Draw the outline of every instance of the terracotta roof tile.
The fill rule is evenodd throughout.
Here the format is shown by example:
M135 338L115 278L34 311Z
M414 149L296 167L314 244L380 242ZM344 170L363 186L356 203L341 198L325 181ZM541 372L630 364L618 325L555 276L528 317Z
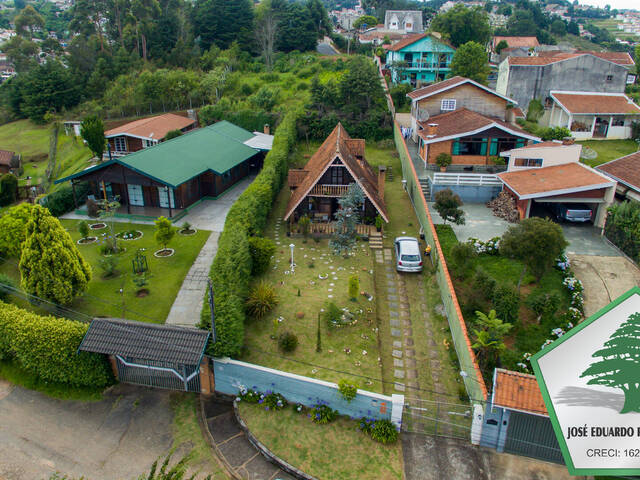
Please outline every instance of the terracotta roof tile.
M360 152L364 153L364 140L356 139L351 139L341 123L339 123L305 165L304 170L308 172L289 199L284 218L285 220L289 217L334 160L339 156L345 165L362 186L364 193L376 207L383 218L388 222L388 217L384 201L378 190L377 176L362 154L362 162L356 158ZM351 148L354 147L355 153Z
M505 128L529 138L537 138L518 127L507 123L499 119L485 116L465 108L461 108L454 111L430 117L428 121L420 122L418 124L424 128L417 133L427 142L436 142L447 137L454 136L462 136L476 130L494 125L498 128ZM433 138L428 136L428 124L438 124L436 134Z
M106 137L121 135L130 135L138 137L151 138L155 140L160 140L164 138L170 130L180 130L195 124L195 120L179 115L169 113L163 115L141 119L120 126L105 132Z
M578 191L586 187L603 188L604 184L612 182L608 179L585 166L575 162L565 164L540 168L500 173L498 177L512 190L518 194L520 198L530 196L561 191L568 194L572 190Z
M640 114L640 107L634 103L630 98L623 94L587 94L556 92L551 92L551 96L556 99L559 104L563 106L572 114Z
M508 47L512 48L525 47L534 47L539 46L539 42L535 36L493 36L493 45L494 49L503 39L507 43Z
M15 155L15 153L11 151L1 150L0 151L0 165L2 165L11 166L12 160Z
M525 118L525 115L521 108L517 107L515 107L514 106L513 111L515 118Z
M601 171L630 186L639 191L640 191L640 152L636 152L601 165L595 168L600 171Z
M501 369L496 369L494 376L493 405L510 409L525 411L547 416L548 414L540 389L535 376L528 374Z

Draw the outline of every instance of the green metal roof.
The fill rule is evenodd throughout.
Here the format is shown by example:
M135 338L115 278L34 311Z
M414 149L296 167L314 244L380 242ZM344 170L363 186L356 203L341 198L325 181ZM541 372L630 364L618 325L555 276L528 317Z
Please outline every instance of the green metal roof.
M170 186L175 187L209 170L218 174L222 174L260 152L242 143L254 137L252 133L227 121L222 121L210 126L197 130L119 158L111 160L58 180L54 183L59 183L73 179L117 163Z

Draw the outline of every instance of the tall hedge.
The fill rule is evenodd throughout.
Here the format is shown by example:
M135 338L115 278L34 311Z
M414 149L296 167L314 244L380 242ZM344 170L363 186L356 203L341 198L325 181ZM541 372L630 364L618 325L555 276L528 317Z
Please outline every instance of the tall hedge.
M43 380L77 386L103 387L113 382L111 370L104 356L87 352L76 352L88 328L87 324L62 318L43 316L21 309L13 305L0 302L0 359L12 358L25 369L35 374Z
M252 258L249 245L249 237L261 235L266 225L267 219L273 203L285 180L288 170L289 155L297 140L297 130L296 123L300 113L296 109L286 114L276 131L272 149L265 158L263 168L252 183L235 202L228 213L223 231L218 242L218 250L210 271L210 277L213 283L215 295L217 341L211 353L217 356L237 356L243 346L245 313L244 305L248 292L252 269ZM201 324L205 329L210 327L210 310L207 300L202 313Z

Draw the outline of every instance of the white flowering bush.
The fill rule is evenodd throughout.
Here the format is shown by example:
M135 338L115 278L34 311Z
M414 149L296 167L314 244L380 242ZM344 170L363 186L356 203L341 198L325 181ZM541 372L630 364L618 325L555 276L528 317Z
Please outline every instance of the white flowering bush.
M494 237L486 242L476 238L472 237L467 242L472 245L475 250L477 254L481 254L496 255L499 253L499 247L500 237Z

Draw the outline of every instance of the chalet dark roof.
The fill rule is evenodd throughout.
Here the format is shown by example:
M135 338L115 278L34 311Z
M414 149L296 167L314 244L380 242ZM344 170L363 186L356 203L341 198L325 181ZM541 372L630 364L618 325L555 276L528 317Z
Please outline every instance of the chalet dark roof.
M206 346L210 332L198 329L137 322L108 318L96 318L92 322L78 350L97 353L114 355L151 361L159 361L178 364L195 365L199 364Z
M304 199L336 158L340 159L363 190L364 195L369 198L384 220L388 222L388 217L382 193L378 191L378 178L364 157L364 140L351 138L340 122L306 164L304 170L308 172L300 181L296 189L291 195L285 213L284 220L288 219L299 204Z

